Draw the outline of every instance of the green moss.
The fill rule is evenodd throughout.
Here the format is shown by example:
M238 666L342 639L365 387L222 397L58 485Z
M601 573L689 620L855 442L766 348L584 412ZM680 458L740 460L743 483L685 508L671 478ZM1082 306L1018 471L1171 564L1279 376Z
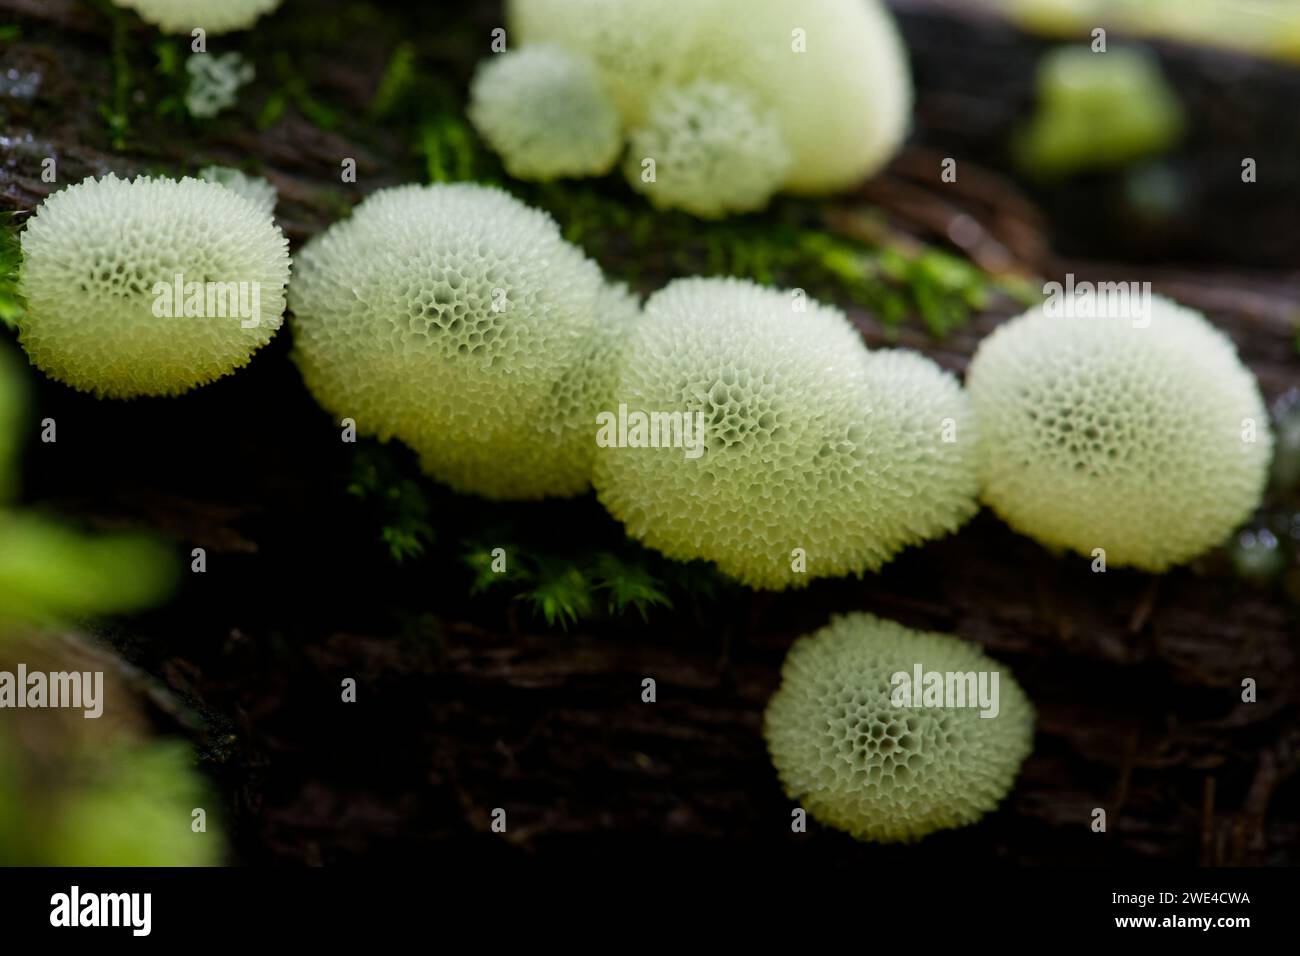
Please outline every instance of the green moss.
M591 583L577 567L560 564L544 565L537 570L535 584L523 593L522 598L531 605L535 613L543 617L549 626L558 626L564 629L591 616L594 603Z
M636 611L643 620L648 620L649 608L662 607L672 610L672 602L664 591L665 583L657 579L642 565L628 562L615 555L604 553L596 556L592 572L597 583L597 590L605 596L608 613L612 616L618 616L631 609Z
M403 42L397 46L390 57L370 107L371 116L381 119L392 116L417 85L418 77L415 52L413 44Z
M255 122L258 129L263 131L271 127L282 117L288 102L286 95L280 91L274 91L267 98L260 109Z
M521 602L550 626L564 628L597 620L618 619L633 611L646 622L653 608L673 609L674 574L666 573L657 557L629 546L626 554L602 550L589 555L558 552L533 543L502 542L477 539L467 543L461 562L475 575L469 593L479 595L491 592L496 598ZM493 570L497 548L507 555L506 571Z
M98 105L99 114L105 122L113 150L123 152L134 139L137 144L147 136L136 127L150 115L165 119L188 121L190 115L183 101L188 81L184 63L189 54L190 37L163 36L137 29L139 21L132 11L120 8L106 0L95 0L95 4L110 22L110 77L108 94ZM153 68L137 70L134 66L151 63ZM100 96L100 90L93 90L91 95Z
M115 7L106 7L112 20L111 60L112 76L112 95L110 103L100 103L100 114L108 127L114 150L124 150L131 127L129 108L133 79L131 64L134 59L130 37L130 19L126 12Z
M158 117L183 119L189 116L185 103L185 94L188 84L184 64L187 53L182 40L172 37L163 37L155 41L152 47L155 59L154 73L157 78L161 88L153 99L155 103L154 112Z
M276 52L272 60L273 73L278 85L272 96L279 95L285 103L291 104L309 121L322 130L329 131L339 126L341 121L340 112L313 94L305 81L303 72L290 54L282 50Z
M671 562L627 539L591 498L514 507L454 494L420 476L414 457L399 446L367 441L357 445L347 492L361 505L361 519L378 527L377 537L394 563L421 577L458 582L469 598L488 596L493 607L521 606L549 626L564 628L636 616L646 621L656 608L672 609L707 600L721 588L736 589L705 564ZM573 534L574 526L585 529L582 535ZM445 542L458 540L460 546L448 547Z
M379 538L385 543L393 561L399 564L423 555L427 546L433 543L435 536L429 520L430 506L420 484L399 472L390 457L374 446L367 444L360 450L354 463L352 480L347 488L349 494L373 506L378 513L380 524Z
M810 296L855 305L872 312L889 329L895 329L914 316L939 340L965 323L976 310L986 307L995 291L1009 291L1007 286L960 258L930 247L918 253L866 243L831 231L821 225L816 204L789 199L778 200L769 215L706 223L680 213L656 213L631 198L625 203L606 195L555 183L526 196L557 216L568 239L581 245L609 271L627 282L658 285L664 276L695 274L748 278L763 284L804 288Z
M647 291L683 274L732 275L770 284L804 288L810 296L862 308L876 315L888 332L912 320L940 339L960 326L996 292L1008 292L1004 280L988 276L959 257L937 249L893 248L886 237L873 243L824 221L827 203L789 198L774 203L766 213L709 224L680 213L659 214L615 176L580 182L525 184L509 178L465 118L464 90L444 59L445 51L475 42L471 24L459 24L428 49L408 40L395 41L367 112L408 142L430 182L472 181L500 185L557 216L567 239L580 245L615 277ZM308 87L302 65L287 50L326 48L379 16L374 9L349 7L341 18L280 17L248 35L243 44L265 74L254 121L259 130L273 126L291 106L323 130L344 125L347 112ZM157 116L187 119L183 104L185 40L129 32L129 18L105 0L96 0L114 25L112 98L102 108L116 146L130 138L132 91L144 86ZM153 70L134 76L129 65L153 60ZM856 220L881 218L868 210L853 213ZM0 278L0 319L4 318L4 282ZM888 236L879 221L868 235Z
M476 175L482 155L476 146L472 133L465 124L439 117L425 123L420 129L417 151L424 157L427 181L432 183L484 181Z
M1015 280L992 277L964 259L936 248L904 249L851 236L825 222L825 201L778 198L765 213L708 223L681 212L659 212L615 178L530 184L510 179L457 109L426 108L414 127L418 152L425 161L427 178L432 182L471 181L501 185L529 204L546 209L557 219L567 240L580 246L612 276L635 287L655 288L677 275L736 276L769 285L804 288L810 296L868 309L891 331L913 318L939 340L966 323L973 312L985 308L996 292L1029 303L1034 297ZM400 114L414 107L412 97L428 102L448 101L450 93L422 80L386 107ZM864 234L887 235L884 224L876 221ZM880 216L868 211L855 213L854 222Z
M24 307L18 284L18 273L21 260L21 247L19 237L19 229L13 213L2 213L0 217L0 322L11 327L16 327L17 322L24 312Z

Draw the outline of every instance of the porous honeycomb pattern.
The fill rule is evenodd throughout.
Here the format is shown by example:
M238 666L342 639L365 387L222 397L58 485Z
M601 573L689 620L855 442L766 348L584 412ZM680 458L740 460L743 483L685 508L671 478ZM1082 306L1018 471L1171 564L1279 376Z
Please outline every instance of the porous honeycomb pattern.
M978 512L977 423L970 400L955 377L919 353L901 349L868 352L863 442L869 450L868 475L871 503L871 534L876 541L888 544L875 553L870 567L874 569L902 548L954 532Z
M423 470L464 491L506 486L506 493L495 497L567 496L588 491L595 452L596 414L611 407L618 356L622 342L640 313L639 302L622 285L606 285L595 302L597 321L585 341L580 358L551 383L548 395L526 420L479 436L465 435L460 444L450 444L428 429L417 429L407 434L407 441L420 454ZM508 448L509 463L499 462L502 447ZM540 490L539 478L553 476L545 490Z
M1104 548L1107 563L1158 571L1189 560L1224 540L1259 505L1273 449L1268 417L1253 376L1239 361L1233 344L1198 313L1161 297L1152 297L1149 328L1138 327L1146 320L1116 315L1095 318L1052 316L1040 306L1002 325L980 345L967 377L980 428L978 461L984 499L1009 525L1046 545L1067 548L1087 555Z
M142 19L169 33L189 33L195 28L201 28L212 35L251 27L259 17L277 8L283 0L112 0L117 6L135 10Z
M34 364L56 380L103 397L174 395L212 381L247 364L254 352L268 342L282 323L290 261L285 237L267 214L245 198L222 186L189 178L178 181L145 177L125 181L110 174L102 179L89 179L51 195L28 221L21 236L23 260L19 276L28 311L19 321L20 341ZM184 282L247 283L260 289L260 319L257 327L243 328L233 295L225 316L184 316L183 303L171 302L173 315L155 315L156 282L172 288L178 273Z
M892 18L877 0L590 0L511 0L508 19L513 43L554 43L590 57L600 70L628 128L640 126L664 90L705 79L742 90L772 113L791 157L785 187L791 191L817 193L850 187L885 165L906 134L913 96L905 51Z
M707 451L692 461L682 448L598 448L593 482L601 501L634 538L678 560L705 559L748 586L773 589L804 586L812 578L874 570L906 546L955 528L976 510L972 426L965 396L954 380L920 357L871 355L840 310L736 279L692 279L676 281L652 297L625 346L612 407L624 402L630 411L704 414ZM955 419L957 442L942 442L944 419ZM806 554L806 569L799 571L795 548Z
M559 47L542 44L489 57L480 66L472 83L468 115L482 136L501 157L508 173L519 179L546 181L558 178L601 175L613 168L624 143L619 113L603 87L601 78L590 62Z
M651 106L645 124L632 131L624 172L633 187L646 194L656 208L679 208L705 219L761 209L781 186L791 163L782 135L767 111L747 94L723 84L703 80L685 87L665 89ZM655 178L647 180L643 164L647 158L655 162Z
M458 489L492 498L522 499L579 494L589 486L597 408L589 409L590 428L572 428L567 419L587 400L584 388L600 389L577 370L590 363L601 339L623 325L636 303L607 287L598 267L562 239L554 220L497 189L461 184L399 187L378 192L302 250L292 290L296 358L311 392L334 415L354 419L361 433L401 439L418 451L429 473Z
M636 3L629 0L508 0L507 20L511 45L526 47L538 44L554 44L588 58L600 72L607 90L628 125L639 123L659 86L691 80L691 56L700 28L700 18L715 0L686 4L673 0L660 0L654 3Z
M783 666L781 685L766 708L764 727L769 752L785 792L816 820L869 842L911 842L937 830L968 825L994 809L1011 790L1020 766L1033 747L1034 708L1007 668L985 655L979 647L943 634L915 631L869 614L857 613L834 618L825 628L794 641ZM892 675L901 671L912 675L918 662L926 672L998 672L998 716L982 718L979 707L894 707Z

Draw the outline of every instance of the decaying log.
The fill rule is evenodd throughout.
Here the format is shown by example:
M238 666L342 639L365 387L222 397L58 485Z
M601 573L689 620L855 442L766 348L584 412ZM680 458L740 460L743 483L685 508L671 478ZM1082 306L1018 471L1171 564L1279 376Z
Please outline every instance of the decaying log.
M450 559L393 570L343 495L350 455L301 387L282 335L247 371L178 402L100 403L41 381L36 406L60 422L59 444L28 450L28 498L101 523L143 523L211 551L211 572L189 582L170 607L104 635L201 723L200 749L228 800L227 819L239 858L248 861L428 860L441 845L593 853L655 845L756 848L809 861L940 863L996 859L1019 863L1300 863L1299 628L1296 607L1233 576L1222 553L1158 578L1121 570L1094 575L1085 559L1054 557L984 513L958 535L907 554L877 575L777 595L736 592L712 604L573 633L547 631L525 613L468 597ZM963 248L984 265L1023 274L1142 279L1211 315L1234 339L1271 400L1300 382L1294 339L1297 276L1256 270L1296 263L1295 186L1300 73L1235 61L1256 106L1228 115L1216 104L1224 55L1162 47L1170 71L1208 113L1183 163L1201 187L1164 259L1184 265L1136 266L1087 191L1041 192L1032 203L1004 178L1003 136L1026 107L1033 59L1044 44L954 4L897 2L922 86L913 145L877 180L829 208L827 218L870 202L913 237ZM859 608L978 641L1014 670L1039 709L1038 744L1004 810L980 825L907 848L869 848L818 828L796 837L760 737L762 709L790 641L838 612ZM200 132L147 121L117 150L96 106L112 82L109 21L76 0L0 0L0 20L15 19L22 33L0 47L4 118L0 204L23 213L44 197L40 158L58 157L61 183L92 173L250 161L281 190L280 220L296 246L328 225L355 196L338 184L338 157L357 157L366 191L423 175L410 144L365 113L393 46L408 39L463 84L471 51L446 39L500 22L493 3L419 13L393 4L340 55L290 48L307 84L347 111L326 131L292 108L263 130L239 112ZM897 339L960 372L982 336L1016 309L1003 301L942 342L909 323ZM1209 168L1246 141L1279 176L1247 204ZM536 508L563 535L611 525L591 500ZM458 499L435 490L438 549L453 548ZM946 154L962 158L961 189L940 188L933 162ZM851 315L871 345L892 341L875 316L856 308ZM511 821L506 841L487 832L490 812L500 806ZM339 705L339 681L352 676L361 686L358 705ZM193 732L172 706L158 709L163 730ZM1241 703L1243 678L1259 681L1259 703ZM1107 833L1090 831L1093 808L1108 810ZM657 681L657 703L641 702L642 679ZM326 19L343 4L322 1L307 15ZM274 81L260 77L249 95L256 106ZM292 3L266 27L273 39Z

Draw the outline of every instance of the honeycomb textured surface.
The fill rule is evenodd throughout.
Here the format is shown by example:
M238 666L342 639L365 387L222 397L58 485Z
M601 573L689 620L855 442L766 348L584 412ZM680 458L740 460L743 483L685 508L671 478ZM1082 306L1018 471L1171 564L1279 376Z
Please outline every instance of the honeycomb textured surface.
M556 45L587 58L597 69L626 124L636 124L644 118L649 103L660 85L686 82L693 78L690 59L699 34L699 21L717 0L686 3L675 0L660 0L654 3L636 3L629 0L507 0L507 21L511 46Z
M201 28L211 35L249 28L263 15L276 9L283 0L112 0L117 6L133 10L144 20L168 33L189 33L195 28Z
M1273 446L1268 417L1253 376L1240 362L1231 341L1196 312L1153 296L1148 328L1128 317L1073 318L1050 315L1040 306L1001 326L982 343L968 370L968 386L980 425L979 466L984 499L1010 526L1042 543L1091 555L1095 548L1105 549L1107 563L1158 571L1187 561L1221 542L1256 509L1265 486Z
M249 200L268 216L273 216L278 197L275 187L263 178L250 176L237 169L219 166L209 166L200 170L198 178L204 181L220 184Z
M680 208L704 219L762 209L785 180L791 159L781 133L767 110L746 94L727 85L703 80L686 87L666 89L650 108L645 123L632 131L625 169L629 184L646 195L657 208ZM655 177L647 182L643 165L646 159L654 159Z
M913 630L863 612L836 617L825 627L794 642L783 665L780 686L766 708L764 728L768 749L785 793L816 820L867 842L911 842L938 830L968 825L994 809L1012 788L1020 766L1033 747L1034 708L1007 668L985 655L979 647L947 635ZM901 671L912 675L918 662L926 672L998 672L998 716L982 717L978 707L894 707L892 675Z
M870 451L871 467L872 536L890 546L874 553L870 567L877 568L901 548L955 532L978 512L979 484L976 464L978 444L977 420L969 397L955 377L919 353L897 349L870 352L867 356L867 380L863 442Z
M596 407L580 412L588 421L581 429L573 421L592 394L608 388L594 374L597 365L608 383L614 368L600 357L638 309L629 295L606 284L598 267L562 238L553 219L497 189L461 184L399 187L378 192L302 250L292 289L296 360L313 395L333 415L355 419L360 433L400 439L418 451L428 473L459 490L499 499L523 499L580 494L589 486L594 444Z
M905 51L892 18L876 0L616 0L511 0L508 8L512 42L557 44L592 58L630 129L641 125L664 90L707 79L743 91L772 112L792 159L784 187L792 191L818 193L852 186L881 167L895 152L907 130L913 91Z
M21 237L23 260L19 276L28 311L19 321L19 336L33 363L54 379L101 397L174 395L213 381L247 364L254 352L268 342L282 323L290 261L285 237L267 214L246 199L223 186L188 178L179 181L145 177L125 181L110 174L102 179L89 179L51 195L27 222ZM172 289L179 274L185 283L246 283L244 301L251 311L254 288L260 297L258 324L245 329L236 294L228 298L224 315L184 315L185 300L155 316L158 283ZM208 308L205 294L200 311Z
M682 447L615 447L598 449L593 480L600 500L631 536L677 560L705 559L752 588L803 587L811 578L874 571L904 547L955 529L976 510L973 426L968 401L955 380L918 355L867 352L857 333L840 310L804 300L805 311L795 311L796 295L734 279L690 279L674 282L652 297L625 344L612 409L625 403L629 411L703 414L706 446L703 455L690 460ZM957 442L942 441L946 419L953 419ZM804 568L799 568L795 549L803 550Z
M478 68L470 90L469 118L493 150L500 154L509 175L526 180L546 181L558 178L603 175L612 169L622 151L623 141L620 115L605 90L599 74L588 60L555 46L542 44L489 57Z
M423 470L456 488L500 498L531 498L580 494L589 490L595 452L595 414L611 407L620 347L640 313L639 301L621 285L603 287L595 304L597 321L586 338L578 360L561 372L527 420L498 429L480 438L466 434L459 444L451 444L429 429L414 429L406 439L419 454ZM510 460L496 461L498 455Z

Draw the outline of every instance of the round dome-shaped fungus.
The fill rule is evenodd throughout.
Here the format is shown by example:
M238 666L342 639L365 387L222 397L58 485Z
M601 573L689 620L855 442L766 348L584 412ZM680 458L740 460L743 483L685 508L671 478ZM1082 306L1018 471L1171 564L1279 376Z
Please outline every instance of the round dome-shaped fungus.
M596 406L579 410L613 373L603 351L637 308L624 291L608 288L598 267L562 238L553 219L497 189L465 184L401 187L380 191L302 250L292 289L296 358L312 394L332 414L354 419L361 433L400 439L419 451L427 471L456 489L499 499L525 499L579 494L589 486ZM573 416L586 417L583 428L574 424Z
M645 123L632 131L625 172L632 186L645 194L657 208L679 208L705 219L762 209L781 186L791 163L781 132L766 111L749 96L729 86L706 80L685 87L668 89L651 105ZM646 160L654 161L654 177L647 175Z
M775 589L804 586L810 578L876 570L904 547L955 529L975 512L974 435L967 399L955 380L919 355L868 352L841 310L736 279L690 279L674 282L652 297L625 343L610 412L620 416L597 452L593 481L601 501L633 537L677 560L706 559L748 586Z
M112 0L117 6L135 10L142 19L168 33L180 34L189 33L196 28L201 28L212 35L249 28L261 16L277 8L283 0Z
M578 360L562 371L525 419L501 420L488 442L448 442L442 433L424 425L399 435L419 454L423 470L455 488L498 498L522 499L579 494L589 489L594 452L595 414L609 406L617 369L617 360L622 341L641 311L637 299L621 285L606 285L599 293L595 307L596 323L586 336ZM494 461L492 447L499 447L502 460Z
M176 181L143 177L128 181L112 176L86 180L48 197L23 228L20 282L28 307L18 323L20 341L35 364L54 379L101 397L176 395L214 380L247 364L253 353L271 339L282 322L289 271L288 243L267 213L226 187L189 178Z
M1037 72L1038 108L1031 122L1019 133L1013 145L1018 162L1028 171L1048 177L1069 175L1082 170L1123 167L1142 157L1162 153L1177 143L1185 126L1184 112L1178 96L1162 73L1158 59L1140 48L1115 48L1100 56L1086 46L1065 46L1044 55Z
M697 20L716 0L703 0L685 5L675 0L653 3L638 3L622 0L507 0L507 20L511 45L524 48L540 44L556 45L587 59L596 66L606 88L626 122L635 123L643 119L650 98L662 83L681 83L688 78L688 63L698 32Z
M543 44L492 56L479 66L471 87L468 116L489 145L501 156L508 174L521 179L546 181L558 178L602 175L612 169L623 147L621 120L616 108L605 92L599 74L588 60L555 46Z
M796 192L819 193L852 186L884 165L902 142L911 108L912 89L905 51L890 14L875 0L658 0L510 0L508 19L513 37L523 44L554 43L592 58L630 129L642 124L665 89L707 79L743 91L772 114L791 158L783 188Z
M977 422L971 402L958 380L925 356L911 351L896 349L870 352L867 357L868 378L867 403L871 431L868 441L882 476L871 485L879 537L910 546L955 531L978 512Z
M834 618L827 626L794 642L783 665L781 686L767 705L763 727L769 752L785 792L818 821L869 842L911 842L937 830L968 825L994 809L1011 790L1020 766L1033 747L1034 708L1009 671L976 646L943 634L914 631L868 614L857 613ZM931 674L938 674L945 690L950 685L966 696L927 698ZM908 696L903 694L899 673L907 676ZM919 665L923 683L914 682Z
M1197 313L1164 298L1153 297L1146 315L1125 316L1116 308L1096 317L1068 317L1040 306L1001 326L982 343L968 370L968 385L980 426L978 461L984 500L1012 527L1046 545L1063 547L1088 555L1101 547L1109 563L1159 571L1189 560L1220 542L1256 509L1266 482L1272 446L1268 417L1252 374L1242 365L1230 340Z

